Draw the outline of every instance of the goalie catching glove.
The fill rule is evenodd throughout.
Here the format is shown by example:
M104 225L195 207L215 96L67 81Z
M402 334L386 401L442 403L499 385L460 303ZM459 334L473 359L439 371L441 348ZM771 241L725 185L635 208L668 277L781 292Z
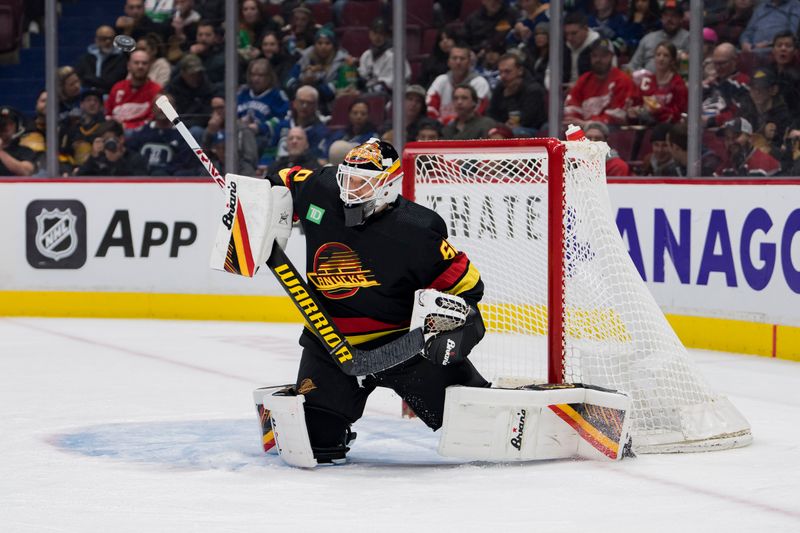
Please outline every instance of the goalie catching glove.
M425 339L424 356L437 365L448 365L461 362L468 356L472 349L484 336L485 330L481 315L476 308L472 307L461 297L441 292L434 289L423 289L415 291L415 301L410 325L411 329L422 328Z
M266 180L230 174L225 174L226 185L225 189L226 203L224 210L219 216L219 224L210 262L211 268L250 277L268 260L274 243L284 249L291 233L293 209L291 193L288 188L281 186L274 186Z

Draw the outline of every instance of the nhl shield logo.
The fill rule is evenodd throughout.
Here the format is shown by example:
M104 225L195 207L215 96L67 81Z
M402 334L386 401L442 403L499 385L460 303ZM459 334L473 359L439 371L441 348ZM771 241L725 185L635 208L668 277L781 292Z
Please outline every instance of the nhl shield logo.
M27 258L30 265L38 269L78 269L86 262L86 210L84 205L76 200L35 200L29 204L26 210L26 244Z
M78 242L76 228L76 217L69 208L62 210L58 209L48 210L43 208L36 218L37 228L35 239L36 248L41 255L57 261L73 254L77 248Z

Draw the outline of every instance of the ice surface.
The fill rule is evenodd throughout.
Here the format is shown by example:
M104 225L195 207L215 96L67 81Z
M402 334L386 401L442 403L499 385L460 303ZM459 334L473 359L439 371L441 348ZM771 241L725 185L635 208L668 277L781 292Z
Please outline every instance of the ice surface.
M797 392L800 365L786 361L702 351L691 351L711 386L726 394L751 422L755 441L749 448L700 454L643 456L622 462L562 461L504 465L466 463L440 458L435 451L437 436L417 420L401 420L399 398L380 388L370 399L347 465L304 471L285 466L278 457L261 454L252 391L255 387L293 382L298 358L298 325L214 322L3 318L0 327L0 532L296 531L548 531L800 531L800 396Z

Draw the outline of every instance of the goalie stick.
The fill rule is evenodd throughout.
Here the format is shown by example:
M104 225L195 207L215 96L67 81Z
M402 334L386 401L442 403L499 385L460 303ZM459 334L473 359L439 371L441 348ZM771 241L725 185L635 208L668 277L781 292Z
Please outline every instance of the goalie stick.
M310 290L309 286L278 244L274 243L267 264L279 283L303 317L308 327L323 344L335 362L344 373L351 376L364 376L390 368L406 361L424 350L424 336L421 328L416 328L399 338L373 350L360 350L352 346L338 329L330 316L319 301ZM173 124L214 181L224 190L226 184L224 179L180 118L166 96L162 95L156 100L156 104ZM241 209L241 203L236 208Z

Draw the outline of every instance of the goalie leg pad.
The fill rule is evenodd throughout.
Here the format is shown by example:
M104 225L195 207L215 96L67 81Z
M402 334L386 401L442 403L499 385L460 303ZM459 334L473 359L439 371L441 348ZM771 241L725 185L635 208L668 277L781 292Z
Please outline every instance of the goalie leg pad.
M446 390L444 421L439 446L440 455L474 460L501 461L520 461L582 457L598 459L621 459L630 434L630 398L619 392L596 388L586 388L580 385L544 385L510 389L487 389L453 386Z
M259 419L262 435L262 445L265 453L274 454L278 454L278 450L276 446L270 410L264 407L263 400L265 396L269 396L280 391L284 394L289 394L293 393L291 384L266 387L259 388L253 391L254 402Z
M289 465L304 468L314 468L317 464L311 446L306 425L305 412L303 405L305 400L304 395L296 395L293 389L289 388L265 395L262 400L264 409L269 410L276 447L282 459Z

